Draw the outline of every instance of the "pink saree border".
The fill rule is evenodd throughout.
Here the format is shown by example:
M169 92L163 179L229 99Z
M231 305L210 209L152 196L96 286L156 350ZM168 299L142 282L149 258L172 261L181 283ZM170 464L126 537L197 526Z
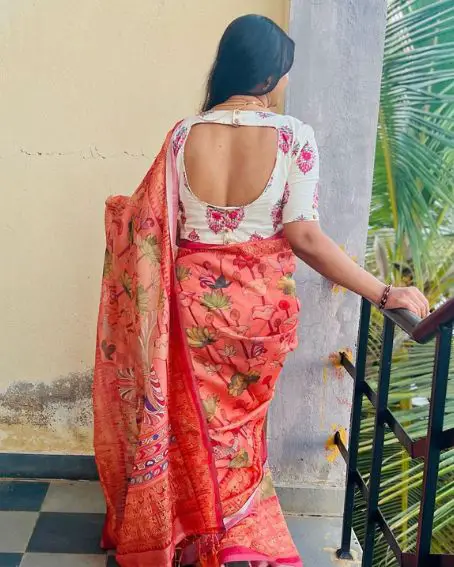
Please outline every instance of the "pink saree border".
M221 564L234 562L257 561L261 561L266 562L272 565L290 566L295 567L303 567L303 563L299 557L281 558L272 558L245 547L237 546L231 546L233 547L223 549L220 551L218 557Z
M177 223L179 190L175 156L171 142L167 148L165 181L166 187L168 227L170 239L171 255L171 264L170 299L169 304L175 306L174 313L177 330L184 353L186 375L190 377L189 390L198 414L203 443L209 457L209 467L215 499L215 513L220 535L225 533L221 497L217 477L217 473L213 449L209 436L208 428L190 360L189 348L183 330L181 322L181 306L176 293L176 272L175 259L178 251L177 244ZM173 132L179 126L180 122L174 127Z

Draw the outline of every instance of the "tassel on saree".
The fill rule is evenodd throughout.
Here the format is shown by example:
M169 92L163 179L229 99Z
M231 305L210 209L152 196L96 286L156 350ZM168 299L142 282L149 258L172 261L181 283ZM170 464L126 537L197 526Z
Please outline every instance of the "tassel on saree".
M198 545L199 549L199 561L200 567L221 567L219 561L218 557L219 545L219 540L218 536L214 535L210 535L205 537L199 541Z

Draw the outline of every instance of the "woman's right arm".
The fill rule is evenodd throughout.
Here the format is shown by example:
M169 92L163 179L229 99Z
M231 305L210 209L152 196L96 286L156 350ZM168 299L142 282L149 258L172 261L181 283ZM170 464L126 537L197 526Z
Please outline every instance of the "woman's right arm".
M338 245L323 233L318 222L308 221L290 222L284 225L284 232L295 254L302 260L326 278L364 297L375 304L379 304L383 295L386 286L371 274L362 268L340 249ZM406 308L422 318L426 317L429 313L429 303L422 293L415 287L392 287L386 305L386 309Z
M288 178L288 194L283 211L284 232L296 255L314 269L328 279L364 297L375 304L380 304L386 285L358 265L346 254L322 231L318 222L318 210L319 155L313 129L298 122L295 129L296 137ZM387 309L406 308L423 318L429 314L428 302L419 290L413 287L407 288L396 287L391 289L386 305Z

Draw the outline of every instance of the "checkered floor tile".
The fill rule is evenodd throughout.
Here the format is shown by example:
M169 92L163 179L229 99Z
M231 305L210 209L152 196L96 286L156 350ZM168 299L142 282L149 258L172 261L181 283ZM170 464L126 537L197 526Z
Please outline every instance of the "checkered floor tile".
M105 509L103 497L98 483L90 482L72 482L58 481L46 482L24 481L0 481L0 567L117 567L114 557L109 556L99 548Z
M99 547L105 511L104 499L98 483L81 481L77 482L71 481L9 481L0 479L0 567L119 567L114 557L103 552ZM287 519L296 544L308 566L327 567L336 563L334 553L341 538L342 518L306 517L293 516ZM243 563L232 563L227 567L248 567Z

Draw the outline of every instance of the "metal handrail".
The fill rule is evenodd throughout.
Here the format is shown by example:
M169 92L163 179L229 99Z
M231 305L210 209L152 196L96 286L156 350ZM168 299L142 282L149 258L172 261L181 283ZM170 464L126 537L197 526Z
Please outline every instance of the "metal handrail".
M454 320L454 298L451 298L440 307L433 312L425 319L421 319L416 315L406 309L384 310L383 314L402 329L414 340L419 343L427 343L433 338L441 326Z
M341 362L354 381L354 386L350 432L348 449L344 444L340 434L336 432L336 442L347 465L347 476L341 547L337 554L340 559L353 559L350 552L355 493L357 487L367 502L366 536L363 550L362 567L372 567L376 527L380 529L401 567L454 567L454 555L436 555L431 553L431 544L440 454L443 449L454 448L454 429L444 430L443 425L449 375L449 368L454 322L454 297L424 320L405 310L385 310L382 348L380 362L378 390L374 391L366 380L366 364L372 304L363 298L359 331L359 339L355 366L346 356L341 354ZM426 343L435 337L436 343L427 435L423 439L412 440L388 406L392 359L394 327L398 326L418 343ZM409 553L402 551L379 506L379 494L385 432L386 426L391 430L412 458L420 457L424 458L424 473L423 490L418 527L418 537L416 553ZM375 409L375 424L372 463L370 473L370 485L366 485L358 467L358 454L361 424L362 402L366 396Z
M451 298L435 311L428 317L421 321L413 331L412 335L411 335L414 340L420 343L429 342L427 341L434 337L438 330L444 325L454 321L454 298Z

